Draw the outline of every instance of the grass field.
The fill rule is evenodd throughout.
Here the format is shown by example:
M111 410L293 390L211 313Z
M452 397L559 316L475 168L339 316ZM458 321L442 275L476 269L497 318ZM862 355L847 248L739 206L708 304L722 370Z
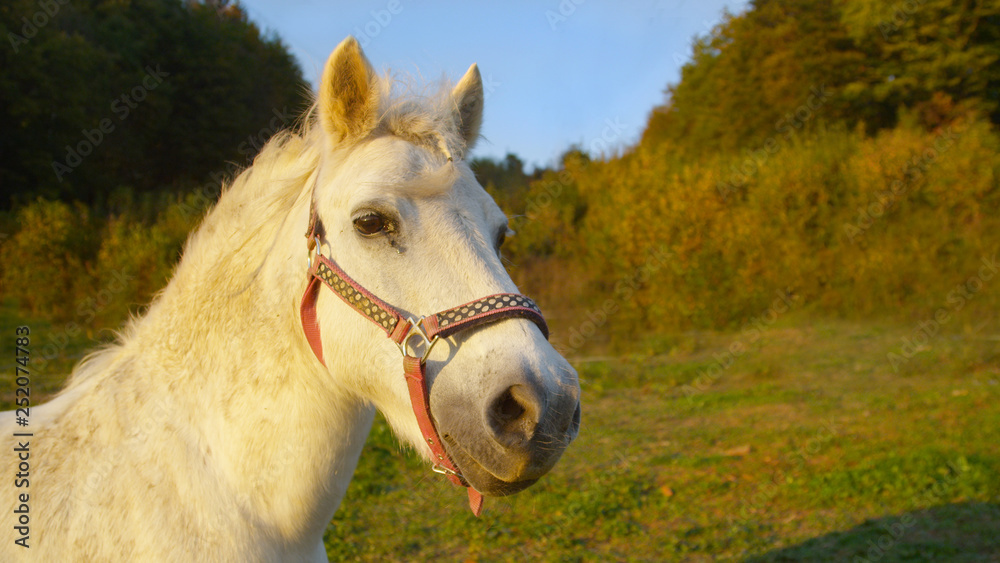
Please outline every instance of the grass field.
M657 354L577 364L583 389L584 415L581 433L552 474L518 496L488 500L485 515L477 521L464 509L464 495L411 456L401 454L384 422L376 424L349 493L327 534L330 560L599 561L1000 561L1000 343L982 326L936 336L895 372L886 356L913 334L912 327L843 322L810 322L801 319L774 326L723 371L711 368L742 335L706 333L661 340Z
M326 535L331 561L417 561L435 558L459 561L1000 561L1000 330L993 323L963 327L953 323L915 348L913 357L891 360L914 335L914 325L784 318L752 343L739 333L695 333L659 338L645 344L645 354L577 363L583 390L584 414L581 434L551 474L518 496L488 500L482 519L468 513L464 492L433 473L411 453L402 452L383 421L377 421L347 496ZM89 335L77 332L58 347L65 358L50 361L47 370L62 374L82 351ZM38 349L67 330L38 323L32 325ZM4 363L3 408L10 408L13 364ZM58 388L60 376L36 380L44 393ZM739 355L728 353L736 342L746 345ZM4 315L5 328L21 321Z

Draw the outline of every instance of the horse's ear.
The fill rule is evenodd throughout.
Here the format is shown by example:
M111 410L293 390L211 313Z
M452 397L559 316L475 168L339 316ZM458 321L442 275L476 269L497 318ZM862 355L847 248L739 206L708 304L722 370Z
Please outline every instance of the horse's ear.
M378 79L355 38L349 36L334 50L326 64L320 84L318 108L320 120L325 131L339 141L352 138L361 138L372 130L376 125L379 99L378 86Z
M466 142L467 149L471 149L478 138L482 119L484 99L483 87L480 73L476 64L472 64L464 76L453 89L451 95L456 107L456 118L460 134Z

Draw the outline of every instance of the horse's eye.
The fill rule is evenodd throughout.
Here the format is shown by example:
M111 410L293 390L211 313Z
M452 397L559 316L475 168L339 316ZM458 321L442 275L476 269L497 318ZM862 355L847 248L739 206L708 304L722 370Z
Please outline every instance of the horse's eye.
M495 250L499 256L501 253L501 247L505 242L508 235L513 235L514 231L510 230L509 226L505 225L497 231L496 242Z
M365 236L373 236L388 229L388 222L385 217L376 213L370 213L357 218L354 222L355 229L361 234Z

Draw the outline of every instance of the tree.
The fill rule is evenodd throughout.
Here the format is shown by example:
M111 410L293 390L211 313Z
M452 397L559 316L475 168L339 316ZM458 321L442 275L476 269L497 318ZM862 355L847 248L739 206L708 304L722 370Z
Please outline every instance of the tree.
M917 0L891 3L878 0L755 0L743 15L727 15L709 35L695 39L691 61L682 68L681 82L667 87L667 103L652 113L642 143L670 142L676 150L689 154L754 148L771 137L781 138L791 130L810 129L821 123L865 124L870 133L894 125L901 110L911 109L927 115L931 126L953 107L980 112L1000 124L1000 1Z
M181 190L227 172L227 162L247 163L271 134L290 124L308 102L308 89L293 58L278 38L264 36L235 3L215 2L205 4L175 0L132 0L127 2L41 3L30 0L13 0L0 6L0 32L6 43L0 53L0 117L6 125L0 140L0 208L22 204L39 196L103 205L110 193L128 189L139 194Z
M843 116L845 112L829 94L848 82L854 69L863 59L840 24L836 9L831 0L756 0L745 14L734 16L727 13L722 22L707 36L699 37L694 42L692 60L682 68L681 81L667 88L667 104L652 114L645 139L671 140L683 150L730 150L760 143L770 136L783 135L788 128L812 127L817 122Z
M875 0L842 0L842 21L850 36L866 53L868 62L844 89L844 95L854 106L877 105L892 108L918 108L939 105L945 99L988 116L994 124L1000 123L1000 26L1000 3L995 0L978 1L922 0L903 3L888 3Z

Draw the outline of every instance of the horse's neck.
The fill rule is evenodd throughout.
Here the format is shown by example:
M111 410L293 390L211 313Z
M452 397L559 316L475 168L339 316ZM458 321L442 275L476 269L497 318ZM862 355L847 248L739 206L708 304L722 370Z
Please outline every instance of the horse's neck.
M198 425L217 465L243 507L270 521L286 540L305 535L321 534L341 499L354 470L373 417L373 408L336 386L334 379L315 359L302 336L296 308L305 286L305 243L301 231L308 213L302 202L296 203L287 221L269 221L265 227L240 226L237 215L250 212L223 200L200 228L168 288L136 327L133 342L163 380L158 383Z

